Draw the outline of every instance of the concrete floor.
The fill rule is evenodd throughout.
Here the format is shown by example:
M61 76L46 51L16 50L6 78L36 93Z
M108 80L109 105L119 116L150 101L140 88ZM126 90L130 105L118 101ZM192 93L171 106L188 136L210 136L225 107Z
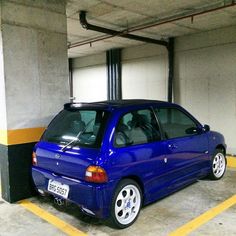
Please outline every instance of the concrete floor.
M91 218L82 214L76 206L72 205L63 208L59 208L53 204L53 200L49 198L34 197L29 200L52 214L89 235L95 235L104 236L108 235L115 236L124 235L128 236L135 235L157 235L159 236L166 235L200 215L206 211L222 202L236 193L236 169L229 169L222 180L218 181L212 181L205 179L185 188L170 196L156 202L143 208L136 223L127 229L121 230L115 230L105 225L99 220ZM18 204L9 204L0 199L0 236L17 235L32 235L36 236L44 234L46 236L65 235L62 231L33 214ZM194 231L189 235L212 235L216 236L227 235L227 236L236 235L236 204L223 212Z

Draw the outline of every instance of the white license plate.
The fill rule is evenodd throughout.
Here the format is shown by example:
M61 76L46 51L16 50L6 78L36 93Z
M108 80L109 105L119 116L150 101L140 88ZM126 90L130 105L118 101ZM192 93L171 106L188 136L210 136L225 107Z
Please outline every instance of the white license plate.
M48 183L48 191L56 194L64 198L68 198L69 190L69 186L65 184L63 184L57 181L53 180L50 179Z

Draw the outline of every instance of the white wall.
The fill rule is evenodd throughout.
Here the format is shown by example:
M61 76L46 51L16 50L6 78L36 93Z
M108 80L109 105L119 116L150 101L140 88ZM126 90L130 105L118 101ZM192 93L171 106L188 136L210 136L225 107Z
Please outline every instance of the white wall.
M122 94L124 99L142 98L147 99L167 100L167 89L168 65L167 50L163 47L151 44L145 44L135 47L127 48L123 49L122 54Z
M236 27L233 27L226 28L177 38L176 43L175 72L175 102L180 104L194 114L199 121L210 125L213 130L217 130L224 134L228 148L228 153L236 154L236 69Z
M129 99L136 98L166 100L167 98L167 89L168 63L167 52L165 48L160 46L143 44L138 46L122 49L122 93L123 99ZM84 102L107 100L107 81L106 58L106 53L96 55L73 59L73 78L74 84L73 89L75 101Z
M106 53L96 55L73 59L73 92L76 102L89 102L107 100L107 83L106 58Z

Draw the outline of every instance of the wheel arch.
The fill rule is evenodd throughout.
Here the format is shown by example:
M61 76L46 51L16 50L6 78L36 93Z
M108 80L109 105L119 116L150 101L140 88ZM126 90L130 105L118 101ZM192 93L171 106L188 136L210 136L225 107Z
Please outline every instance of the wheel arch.
M138 176L134 175L126 175L128 176L123 176L120 181L126 179L130 179L136 182L139 186L142 192L143 198L144 198L145 191L143 182L142 181Z
M226 151L225 147L221 144L220 144L216 146L216 149L219 149L223 151L224 155L226 155Z

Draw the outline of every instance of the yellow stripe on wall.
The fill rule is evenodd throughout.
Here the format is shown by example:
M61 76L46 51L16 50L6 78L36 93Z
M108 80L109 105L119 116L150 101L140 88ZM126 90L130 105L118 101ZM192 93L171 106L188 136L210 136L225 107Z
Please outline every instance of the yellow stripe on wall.
M8 143L8 135L7 130L0 130L0 144L7 145Z
M7 130L0 130L0 143L6 145L23 144L25 143L36 142L39 140L45 129L45 127L38 127L36 128L27 128L23 129Z

